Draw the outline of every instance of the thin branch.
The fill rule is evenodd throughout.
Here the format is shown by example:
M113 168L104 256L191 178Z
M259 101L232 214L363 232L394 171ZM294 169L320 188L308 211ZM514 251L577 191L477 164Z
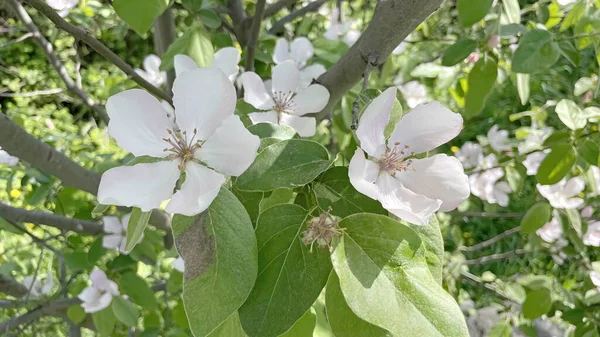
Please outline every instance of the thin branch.
M154 86L137 74L133 68L106 46L95 38L87 31L72 24L63 19L59 14L42 0L21 0L40 12L56 25L56 27L65 31L88 45L106 59L114 64L126 74L131 77L131 79L156 96L168 101L170 103L172 103L172 97L164 91ZM18 0L11 0L15 2Z
M0 48L3 48L15 43L17 43L25 40L28 38L32 37L34 35L30 32L24 34L20 37L14 40L6 42L6 43L0 45Z
M504 213L497 213L477 212L449 212L448 214L455 216L470 217L494 218L522 218L525 214L524 212Z
M156 54L160 57L167 51L169 47L176 39L176 29L173 15L172 14L172 10L169 8L154 20L153 24L154 30L153 38L155 47ZM171 94L172 85L175 79L175 71L173 70L167 71L166 91Z
M252 19L252 24L249 37L247 46L246 65L246 71L254 71L254 60L259 36L262 23L263 14L265 9L266 0L257 0L255 15Z
M31 97L45 95L52 95L60 93L64 91L64 89L60 88L54 88L56 89L51 89L35 91L28 92L22 93L0 93L0 97Z
M286 16L274 23L270 29L269 29L268 33L274 35L284 30L285 24L305 15L308 13L318 11L320 7L324 4L330 0L316 0L301 8L292 12Z
M22 297L27 294L28 290L27 287L8 276L0 274L0 292L18 298ZM13 304L12 302L10 303L1 303L4 304L0 307L5 307L4 305L10 307L9 305ZM13 302L17 306L21 303Z
M512 257L524 254L527 252L523 249L515 249L515 250L503 253L489 255L485 256L475 259L465 261L465 264L470 265L485 264L483 263L491 262L499 260L503 260Z
M276 14L282 9L286 7L288 7L296 3L299 0L279 0L265 9L264 14L264 18L268 18Z
M90 235L97 235L103 232L103 228L101 224L93 221L70 218L48 212L36 211L31 211L20 208L13 207L0 203L0 218L3 218L8 221L18 223L30 223L49 226L57 228L63 231L69 231L81 234Z
M52 45L41 33L25 9L18 0L9 0L8 4L23 23L31 34L35 42L42 50L46 55L49 62L55 69L65 84L68 90L72 92L79 97L82 101L93 109L104 121L108 121L109 118L104 108L96 103L92 98L88 96L86 92L80 87L77 84L71 77L61 61L55 53Z
M505 238L519 232L521 230L520 226L517 226L491 238L478 244L468 247L462 247L461 250L467 252L473 252L488 247Z
M26 324L44 316L56 316L61 317L70 306L81 304L80 298L65 298L63 299L59 299L55 301L46 303L41 305L35 309L19 316L14 317L4 323L0 323L0 331L9 331L23 324Z
M361 99L360 95L365 92L367 88L370 75L373 67L377 65L377 61L374 56L369 56L368 59L363 76L363 82L361 90L357 98L353 103L352 108L352 120L351 129L356 130L358 123L358 112L360 104L360 99Z
M466 271L461 272L461 274L464 277L472 284L484 287L486 289L494 293L498 296L503 299L511 302L512 303L514 303L514 301L501 291L495 285L490 283L484 282L478 277Z

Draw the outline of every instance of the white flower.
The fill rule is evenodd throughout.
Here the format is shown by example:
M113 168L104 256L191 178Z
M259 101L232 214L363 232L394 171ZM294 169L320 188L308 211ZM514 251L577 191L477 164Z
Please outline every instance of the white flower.
M570 4L574 3L578 0L557 0L558 4L562 6L566 6Z
M337 8L331 12L330 21L330 25L324 34L324 38L337 41L341 38L343 42L349 46L351 46L356 42L360 36L360 32L356 30L352 29L352 21L345 21L339 13L339 9Z
M123 216L121 220L115 216L106 216L102 218L103 222L103 228L105 233L107 233L103 238L102 243L103 247L109 249L117 249L123 254L127 255L130 252L125 250L126 244L127 232L127 228L131 214L131 213ZM142 241L144 236L143 232L138 241L138 243Z
M396 87L400 90L409 108L413 109L419 105L428 101L426 87L418 81L410 81L406 83L402 83L402 78L400 77L395 79L395 83Z
M472 194L491 204L497 204L504 207L508 206L509 202L509 194L513 192L507 182L503 181L498 182L498 180L504 176L503 168L493 168L480 173L475 173L469 176L469 181Z
M59 15L64 18L70 11L72 9L78 5L79 1L80 0L47 0L48 5L54 9L54 10L59 11Z
M148 82L156 87L158 87L165 83L167 77L166 72L160 71L161 59L157 55L151 54L144 58L143 63L143 69L137 68L135 69L136 73Z
M211 63L212 68L220 69L230 80L231 82L235 82L239 72L240 68L238 64L241 58L241 56L237 48L233 47L227 47L220 49L214 53ZM179 54L174 56L174 66L177 78L183 73L199 68L195 60L188 56L183 54Z
M553 216L551 220L542 227L537 230L536 233L541 239L548 243L553 243L562 238L563 234L563 229L556 216Z
M492 153L488 155L479 163L478 167L483 170L487 170L489 169L496 168L497 165L498 167L498 162L497 158L495 154Z
M146 211L159 207L163 201L172 198L166 207L166 211L191 216L206 210L217 195L227 176L240 176L254 160L260 143L259 138L248 131L234 112L236 101L236 93L232 84L222 71L210 68L199 68L182 74L176 78L173 88L176 124L172 122L158 100L144 91L135 89L122 92L109 98L106 106L110 119L108 129L119 145L136 156L148 156L165 159L164 161L117 167L106 171L101 178L98 195L99 202L107 205L134 206ZM186 178L179 190L173 195L173 190L182 170L186 170Z
M500 36L498 35L493 35L488 39L487 43L487 47L490 49L494 49L499 47L500 45Z
M185 269L184 261L181 256L178 256L177 258L171 261L171 265L178 271L182 273L186 270Z
M395 129L387 141L384 136L384 130L389 122L391 110L396 99L396 87L388 88L370 103L361 117L356 134L361 143L350 162L349 169L350 182L360 192L375 200L379 200L384 208L401 219L417 225L427 225L430 217L437 211L448 211L457 207L469 194L469 183L459 159L442 154L416 160L415 155L430 151L451 140L460 133L463 121L461 116L445 108L437 102L421 105L407 114L395 125ZM365 151L370 158L365 159Z
M580 212L581 217L585 219L588 219L592 217L594 213L594 208L591 206L585 206Z
M479 165L484 159L483 154L483 149L479 144L468 141L464 143L462 147L454 155L460 160L463 165L465 169L473 168Z
M402 54L406 49L408 45L409 44L403 41L392 51L392 54L397 55Z
M518 149L519 153L529 153L529 152L542 149L544 141L552 134L553 130L552 128L544 128L542 129L532 129L528 136L527 136L525 140L518 145Z
M0 147L0 164L4 164L8 166L15 166L19 162L19 158L15 157L10 155Z
M298 37L293 40L291 44L284 38L277 39L274 52L273 60L276 64L280 64L288 60L293 60L300 71L301 87L308 87L314 79L318 78L322 74L326 72L326 68L320 64L314 64L307 66L307 62L311 59L314 54L314 50L310 41L305 37Z
M111 304L113 296L117 296L120 294L116 283L108 279L104 271L95 268L90 274L90 280L92 281L92 285L85 288L77 297L82 300L82 307L86 313L92 313L100 311L106 308Z
M593 186L596 190L596 194L600 194L600 169L598 166L592 165L591 164L590 169L592 173L592 177L594 181L595 186ZM1 163L1 159L0 161Z
M526 168L526 174L529 175L536 175L539 168L543 160L546 156L546 155L547 154L542 151L538 151L527 155L526 159L522 162L523 164Z
M598 289L600 292L600 273L595 271L591 271L590 274L590 278L592 282Z
M583 237L583 243L586 245L591 246L600 247L600 221L592 221L588 223L588 227L586 232Z
M29 293L29 298L33 299L37 299L45 295L49 294L54 286L54 281L53 276L51 271L48 271L46 278L43 281L38 278L34 278L33 276L26 276L23 280L22 284L28 289Z
M325 107L329 99L329 92L323 85L313 84L305 88L301 87L300 72L293 61L289 60L275 66L272 71L272 88L268 92L265 84L255 72L247 72L241 75L244 91L244 100L259 110L268 110L266 111L250 113L249 116L253 123L267 123L289 125L302 137L309 137L314 135L316 131L316 119L312 117L300 117L306 114L319 112Z
M584 180L578 177L575 177L568 180L564 179L558 183L553 185L543 185L537 184L537 189L540 194L549 201L553 208L558 208L571 209L580 207L583 204L584 200L580 198L574 198L584 190L585 185Z
M504 130L499 130L498 125L493 125L490 129L487 134L488 140L493 150L499 152L506 151L511 149L511 147L508 143L508 131Z

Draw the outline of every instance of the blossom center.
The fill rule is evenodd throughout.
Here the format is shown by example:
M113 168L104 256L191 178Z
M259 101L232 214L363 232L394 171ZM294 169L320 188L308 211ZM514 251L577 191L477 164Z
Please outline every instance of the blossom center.
M187 162L194 159L194 152L200 148L203 142L197 139L196 140L197 133L197 129L193 129L193 135L189 139L186 131L181 132L180 130L176 129L175 130L167 129L169 136L168 138L163 138L164 141L172 147L163 149L163 151L172 153L167 157L170 159L180 159L179 169L183 169Z
M395 142L393 148L386 147L386 151L381 157L378 162L380 171L386 172L393 176L398 172L407 172L412 164L412 159L405 160L407 157L416 155L414 152L408 152L409 146L407 145L401 147L399 142Z
M276 91L273 96L274 105L273 110L279 113L283 112L287 112L291 110L295 107L295 103L293 99L294 93L290 91L286 92Z

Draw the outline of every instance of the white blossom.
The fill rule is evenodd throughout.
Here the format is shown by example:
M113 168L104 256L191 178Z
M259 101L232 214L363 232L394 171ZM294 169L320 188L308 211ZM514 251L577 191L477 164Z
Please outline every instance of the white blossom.
M2 147L0 147L0 164L3 164L9 166L15 166L19 162L19 158L12 156L2 149Z
M106 106L110 119L108 129L119 145L136 156L149 156L163 159L163 161L118 167L106 171L101 178L98 195L99 202L106 205L138 207L145 212L159 207L163 201L172 198L166 207L166 211L191 216L206 210L217 195L227 176L240 176L255 159L260 140L249 132L234 112L236 101L236 93L232 84L222 71L211 68L200 68L183 73L177 77L173 85L175 116L176 123L169 119L166 111L157 99L144 91L135 89L122 92L109 98ZM173 190L184 169L187 177L178 191L173 195Z
M591 246L600 247L600 221L592 221L588 223L588 227L586 232L583 237L583 243L586 245Z
M506 181L497 181L504 176L504 172L502 168L492 168L482 172L474 173L469 176L469 181L472 194L491 204L497 204L504 207L508 206L509 202L509 194L513 192Z
M401 92L409 108L413 109L419 105L428 101L426 87L422 84L416 80L403 83L402 77L397 77L394 82L396 86Z
M552 128L544 128L542 129L532 129L531 131L525 139L525 140L518 145L518 149L519 153L528 153L533 151L542 149L544 141L552 134L553 130Z
M498 152L507 151L511 149L511 147L508 143L508 137L509 133L505 130L499 130L498 125L493 125L488 132L487 135L489 143L493 150Z
M537 184L537 189L540 194L549 201L553 208L558 208L571 209L580 207L584 201L582 198L575 197L583 191L585 186L584 180L578 177L575 177L568 180L564 179L558 183L553 185L545 185Z
M522 162L523 164L526 168L526 174L529 175L536 175L539 168L543 160L546 156L546 153L542 151L538 151L527 155L526 159Z
M156 87L160 87L161 85L165 83L167 77L166 72L160 70L161 60L157 55L151 54L144 58L143 63L143 69L137 68L135 69L136 73L148 82Z
M182 273L185 271L185 267L183 258L180 256L177 257L177 258L171 261L171 265L172 265L174 269Z
M71 10L77 6L79 2L79 0L47 0L47 4L55 10L59 12L58 14L62 17L64 17L68 15L70 11Z
M415 155L430 151L454 138L460 133L463 121L460 115L452 112L437 102L421 105L406 114L395 126L395 130L386 142L384 130L389 122L396 95L396 87L389 88L370 103L361 117L356 134L361 143L350 162L349 169L350 182L360 192L375 200L379 200L384 208L401 219L417 225L427 225L430 217L437 211L448 211L457 207L469 194L469 184L462 165L458 159L444 154L438 154L427 158L417 159ZM365 159L365 151L369 157Z
M591 271L590 274L590 278L592 282L598 289L600 292L600 273L595 271Z
M85 288L77 297L82 300L82 307L86 313L92 313L100 311L106 308L111 304L113 296L117 296L120 295L117 284L113 281L108 279L104 271L96 268L90 273L90 278L92 285Z
M238 64L241 58L241 56L237 48L233 47L227 47L220 49L214 53L211 63L211 68L215 68L221 70L229 78L231 82L235 82L240 70ZM184 54L177 54L174 58L174 66L177 78L181 74L198 68L198 65L194 59Z
M574 3L579 0L557 0L558 4L562 6L566 6L570 4Z
M600 169L598 166L592 165L591 164L590 168L592 175L592 177L596 194L600 194ZM1 159L0 161L1 163Z
M584 219L588 219L592 217L594 213L594 208L591 206L587 206L580 210L580 216Z
M330 19L330 23L329 27L324 34L324 37L327 39L336 41L341 40L349 46L351 46L357 41L360 36L360 32L352 28L352 21L348 20L344 20L342 16L339 13L339 9L335 8L331 13Z
M316 119L312 117L301 117L306 114L319 112L325 107L329 99L329 92L323 85L313 84L305 88L301 88L301 81L300 72L293 61L289 60L275 66L272 71L272 84L270 92L266 89L266 85L255 72L247 72L241 75L244 91L244 100L259 110L263 111L250 113L249 116L253 123L267 123L287 125L291 127L302 137L309 137L314 135L316 131Z
M317 78L322 74L326 72L326 68L321 64L317 64L307 65L308 61L314 56L314 50L312 44L306 37L296 37L290 45L287 40L283 38L277 39L273 57L275 64L280 64L288 60L294 61L300 72L301 87L306 88L312 83L313 79Z
M408 43L404 41L403 40L392 52L392 54L397 55L399 55L403 53L406 49L408 45Z
M541 239L548 243L553 243L562 238L563 234L563 230L561 225L557 217L553 216L551 220L542 227L537 230L536 233Z
M482 162L484 158L483 154L483 150L480 144L468 141L464 143L462 147L454 154L462 163L464 168L468 169L476 167Z
M52 273L53 272L49 271L48 272L45 279L41 281L39 278L32 276L27 276L23 279L22 284L28 289L29 293L29 299L37 299L41 297L50 293L55 284Z
M115 216L106 216L102 218L103 222L103 229L106 234L104 236L102 242L103 247L109 249L118 249L121 253L126 255L130 252L126 250L127 227L132 213L128 213L130 214L125 215L120 219ZM138 242L141 242L143 238L143 232L140 237Z

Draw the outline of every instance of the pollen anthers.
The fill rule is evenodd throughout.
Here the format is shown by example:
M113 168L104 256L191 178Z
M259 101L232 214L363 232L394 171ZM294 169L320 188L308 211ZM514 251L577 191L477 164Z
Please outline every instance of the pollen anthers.
M188 142L187 132L185 131L181 132L180 130L176 129L175 130L167 129L167 133L169 134L169 138L163 138L164 141L172 147L170 148L166 148L162 151L168 152L172 152L174 154L169 155L169 159L181 159L181 163L179 164L179 168L182 169L184 168L186 162L194 159L193 155L195 151L201 147L202 141L196 139L197 133L197 129L193 129L193 135Z
M277 111L278 113L285 112L289 111L294 108L295 104L293 99L294 93L290 91L286 92L278 91L273 94L274 105L273 110Z
M395 176L396 172L407 172L410 168L411 163L412 165L412 159L405 160L408 157L415 156L415 152L409 152L409 147L410 146L406 145L402 148L400 142L395 142L393 148L386 147L386 151L381 157L379 161L379 167L381 171L387 171L390 175Z
M305 245L311 245L310 251L312 252L312 246L316 242L319 248L329 247L330 252L332 248L331 246L332 240L336 237L341 237L342 233L339 227L338 222L330 216L331 207L330 206L326 213L319 214L319 217L314 217L308 221L306 230L303 234L302 241Z

